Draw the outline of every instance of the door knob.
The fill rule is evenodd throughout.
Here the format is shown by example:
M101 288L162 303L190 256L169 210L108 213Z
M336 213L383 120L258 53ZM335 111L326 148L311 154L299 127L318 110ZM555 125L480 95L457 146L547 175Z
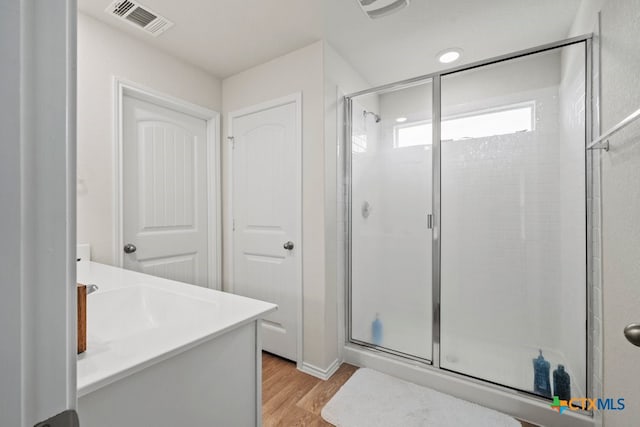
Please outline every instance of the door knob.
M640 346L640 323L633 323L628 325L624 329L624 334L629 342L636 346Z
M290 241L288 241L284 243L283 247L287 250L292 250L294 247L294 243Z
M130 243L127 243L124 247L123 249L125 253L130 254L136 252L137 248L134 244Z

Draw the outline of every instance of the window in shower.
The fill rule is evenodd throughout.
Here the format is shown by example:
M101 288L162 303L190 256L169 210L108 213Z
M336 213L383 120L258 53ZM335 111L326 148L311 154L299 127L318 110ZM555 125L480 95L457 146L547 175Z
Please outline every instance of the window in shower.
M405 150L396 150L394 146L396 118L405 117L412 122L423 122L432 116L432 84L428 81L416 86L362 96L352 101L351 110L352 135L351 142L351 274L350 301L351 340L358 343L382 348L392 352L423 360L431 360L432 348L431 329L432 319L431 278L432 238L427 216L432 214L432 152L421 147L410 147ZM362 150L363 135L366 140L366 150ZM365 115L363 111L374 112L379 118L370 113Z
M444 117L441 123L441 140L445 141L450 140L460 140L472 138L491 137L522 132L529 132L533 130L534 126L534 113L535 103L531 102L524 103L497 107L499 108L476 110L457 117Z
M441 122L441 139L445 141L484 137L490 137L522 132L531 132L535 127L535 102L527 102L514 105L503 106L489 110L475 111L456 117L445 117ZM432 121L422 122L403 123L395 126L395 134L394 145L398 148L432 145Z
M571 377L572 396L586 396L586 283L585 44L581 43L443 76L441 82L442 117L523 102L530 103L517 108L474 116L466 124L443 121L441 152L441 367L488 381L551 398L553 394L553 371L562 364ZM549 365L546 383L534 386L534 360L541 352ZM455 125L455 132L447 127Z
M394 146L397 148L404 148L408 147L432 145L432 126L431 122L420 122L418 123L411 123L404 125L396 125L395 130L395 141Z

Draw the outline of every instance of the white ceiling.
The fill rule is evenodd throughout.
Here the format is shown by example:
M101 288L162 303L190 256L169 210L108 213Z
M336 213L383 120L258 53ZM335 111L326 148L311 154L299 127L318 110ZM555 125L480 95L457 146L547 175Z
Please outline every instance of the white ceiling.
M328 24L327 40L353 64L370 83L377 85L429 73L464 63L468 63L566 38L581 0L413 0L409 7L393 15L374 21L365 18L354 0L327 0L335 5L335 11L328 14ZM463 56L457 63L446 65L439 63L436 58L437 53L449 47L463 48ZM337 12L339 3L342 11Z
M566 38L581 0L412 0L410 6L396 14L376 20L368 19L353 0L138 0L144 5L173 21L176 25L165 33L155 38L103 12L113 0L79 0L80 10L98 19L223 78L324 38L374 86L432 72L446 67L436 61L435 55L447 47L457 47L465 50L460 63L466 63Z

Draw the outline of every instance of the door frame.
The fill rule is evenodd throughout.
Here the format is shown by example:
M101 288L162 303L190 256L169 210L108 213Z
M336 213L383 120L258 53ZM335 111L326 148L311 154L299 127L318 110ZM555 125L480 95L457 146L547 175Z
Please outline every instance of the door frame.
M233 142L233 120L247 115L293 103L296 107L296 152L297 163L295 171L297 204L295 214L298 220L297 230L299 242L296 247L300 248L296 266L296 279L299 285L296 289L296 307L298 327L296 337L296 363L298 369L302 369L303 361L303 331L304 327L303 310L303 265L302 261L303 251L303 236L302 231L303 227L302 206L303 199L302 188L302 163L303 159L302 138L302 92L296 92L289 95L250 106L245 108L233 111L228 113L227 132L227 140L232 146ZM224 189L229 195L224 218L224 228L227 235L232 236L225 245L225 257L228 261L229 271L225 272L227 285L225 291L234 293L234 241L233 220L234 216L233 203L233 148L226 150L225 161L228 166L228 178L225 184Z
M123 102L126 95L206 121L207 148L207 190L208 258L208 287L214 289L221 290L222 277L221 272L222 259L221 210L221 169L219 128L220 130L220 113L215 111L160 92L137 83L115 76L113 80L114 101L113 126L114 149L113 162L114 177L113 196L113 253L116 266L123 268L124 260L122 248L124 244L124 236L123 223L124 219L123 198L124 193L123 166L123 145L124 141L123 126Z
M10 0L0 4L0 52L6 60L0 61L0 111L0 127L3 131L3 139L0 149L0 194L2 218L0 228L3 244L0 250L0 286L2 290L0 301L0 336L4 337L0 356L0 425L27 427L76 408L76 360L77 356L76 277L76 88L77 6L74 0L35 1ZM73 426L62 418L57 425Z

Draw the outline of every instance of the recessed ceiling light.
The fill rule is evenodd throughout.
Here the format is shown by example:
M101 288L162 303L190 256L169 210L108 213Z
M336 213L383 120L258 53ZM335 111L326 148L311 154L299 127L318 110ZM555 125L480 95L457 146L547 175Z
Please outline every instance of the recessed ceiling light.
M440 52L436 55L439 61L440 62L446 64L451 63L456 61L460 58L462 54L462 50L458 48L450 48Z
M401 123L405 122L406 120L407 122L407 118L405 117L398 117L397 119L396 117L396 122Z

